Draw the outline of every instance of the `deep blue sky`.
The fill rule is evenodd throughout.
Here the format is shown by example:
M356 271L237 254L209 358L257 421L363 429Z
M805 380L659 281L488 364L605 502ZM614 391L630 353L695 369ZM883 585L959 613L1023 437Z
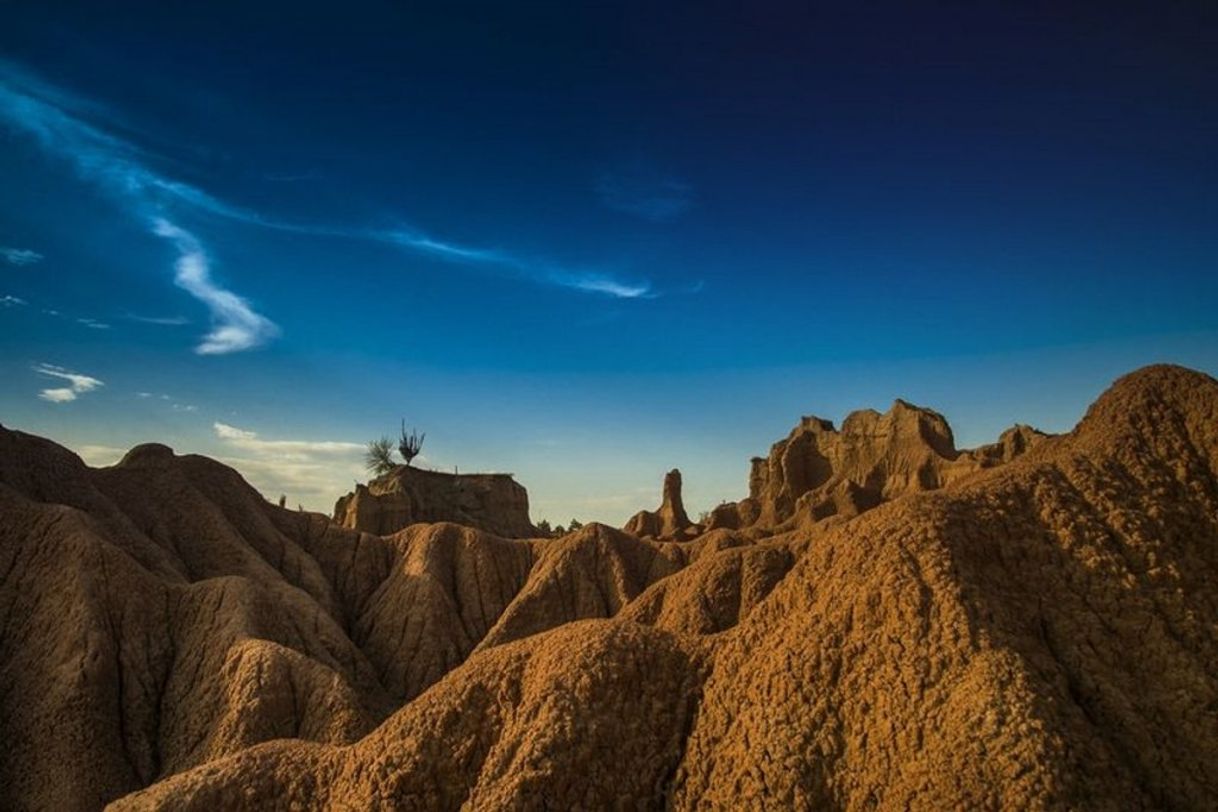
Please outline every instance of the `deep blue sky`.
M1218 92L1218 8L1211 4L993 4L914 9L915 4L490 4L411 9L400 3L268 4L7 2L0 35L0 422L55 437L100 463L134 442L156 439L230 460L266 492L323 509L360 473L354 445L408 420L429 431L425 453L433 466L511 470L531 489L535 518L620 520L655 501L662 471L681 465L694 510L744 494L748 455L761 454L805 412L840 419L847 410L906 397L945 411L964 445L988 441L1016 418L1064 431L1115 374L1157 359L1218 371Z

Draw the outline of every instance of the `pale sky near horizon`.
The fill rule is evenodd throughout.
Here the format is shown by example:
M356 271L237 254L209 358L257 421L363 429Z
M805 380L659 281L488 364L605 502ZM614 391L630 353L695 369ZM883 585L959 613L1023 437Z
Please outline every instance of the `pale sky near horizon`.
M839 421L854 408L885 409L897 396L945 413L962 448L989 442L1015 421L1064 432L1117 375L1160 360L1218 373L1218 96L1218 57L1203 32L1216 30L1218 8L913 10L901 3L852 8L777 5L763 13L739 4L450 4L429 11L370 1L321 11L294 4L150 3L6 3L0 62L0 424L55 438L100 465L136 443L155 441L231 463L267 496L326 511L362 474L362 444L407 422L427 432L424 466L513 472L530 491L533 519L622 522L637 509L656 507L663 472L681 467L691 513L746 495L748 464L808 413Z

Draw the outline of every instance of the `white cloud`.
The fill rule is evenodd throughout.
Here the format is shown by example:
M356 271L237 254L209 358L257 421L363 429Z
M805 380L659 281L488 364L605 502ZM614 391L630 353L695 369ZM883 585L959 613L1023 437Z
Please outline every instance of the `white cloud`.
M64 380L69 382L69 386L65 387L43 389L39 394L39 398L55 403L60 403L74 401L80 395L94 390L104 385L102 381L90 376L70 371L58 366L43 363L33 366L34 371L45 376Z
M229 206L194 187L162 177L143 163L140 151L130 144L100 130L76 116L62 96L0 62L0 118L35 140L46 153L69 162L81 178L97 185L128 207L133 215L147 222L152 233L173 243L180 254L175 264L175 279L179 287L203 301L210 309L214 323L213 329L195 349L202 354L220 354L249 349L278 334L278 329L269 319L255 312L243 298L216 285L210 277L208 258L198 238L168 221L161 212L167 204L176 203L251 222L257 219L254 214Z
M149 324L163 326L184 326L190 324L190 320L184 317L179 316L161 317L152 317L129 314L124 317L133 321Z
M77 394L72 388L51 388L42 390L39 395L40 398L51 402L58 403L73 401L77 399Z
M230 353L248 349L259 345L279 334L277 325L254 311L243 298L216 285L211 278L209 260L200 243L192 234L162 218L154 218L154 233L173 242L179 253L175 266L175 283L207 305L211 312L214 325L213 329L196 348L197 353L206 355Z
M76 320L79 323L93 329L110 329L110 325L91 318L83 317Z
M280 457L302 459L311 454L342 454L361 453L364 449L364 445L359 443L332 441L272 440L260 439L256 432L245 430L215 421L213 428L218 438L234 447Z
M5 295L0 298L0 306L6 307L23 306L29 304L25 300L11 295Z
M380 229L285 222L226 202L194 186L164 177L149 167L139 148L86 122L82 115L95 114L98 106L79 101L38 81L0 61L0 118L31 137L49 154L68 161L81 178L96 184L131 207L134 214L153 223L154 233L174 241L181 248L180 240L157 229L156 223L166 221L165 208L177 205L248 224L291 233L383 243L436 258L538 283L620 298L657 296L648 282L616 280L600 273L562 267L499 250L475 247L435 238L412 228ZM249 348L278 333L263 331L252 344L250 331L221 323L199 349L206 353L230 352ZM255 314L264 323L273 327L265 317Z
M199 411L199 407L196 405L180 401L168 394L164 393L159 394L145 391L139 391L135 393L135 397L141 400L154 400L167 405L169 409L175 412L185 412L194 413Z
M255 432L215 421L212 428L219 440L242 455L218 458L238 470L269 498L274 498L280 493L290 494L292 502L301 502L314 509L329 510L336 498L351 489L354 481L364 478L363 454L365 446L359 443L309 440L264 440Z
M44 259L43 255L35 251L28 249L19 249L8 247L0 247L0 257L10 264L17 266L25 266L37 263Z
M599 274L579 274L564 277L563 285L584 291L602 293L618 298L656 298L659 294L653 291L648 283L628 284Z

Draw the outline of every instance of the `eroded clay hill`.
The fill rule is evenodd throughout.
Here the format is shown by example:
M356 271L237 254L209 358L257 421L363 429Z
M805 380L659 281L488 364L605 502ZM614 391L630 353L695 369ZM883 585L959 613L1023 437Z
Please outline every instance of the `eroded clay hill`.
M232 470L204 457L178 456L162 445L139 446L111 469L89 470L75 455L47 440L0 428L0 735L7 747L0 764L0 809L91 809L172 774L272 739L292 737L337 744L355 741L481 648L490 648L573 620L613 616L654 583L694 560L706 544L654 544L596 524L558 540L514 541L455 524L420 524L387 538L346 530L316 514L288 511L269 504ZM715 548L736 542L720 537Z
M1009 463L887 501L856 517L754 540L720 528L689 542L648 542L597 525L557 541L508 541L452 525L418 526L386 539L343 531L315 515L287 513L263 502L232 472L207 460L142 446L115 468L92 472L56 445L12 432L0 433L0 669L0 721L9 750L0 762L0 807L94 808L132 789L113 808L790 808L1213 808L1218 785L1218 381L1180 368L1155 366L1117 381L1071 434L1042 440Z

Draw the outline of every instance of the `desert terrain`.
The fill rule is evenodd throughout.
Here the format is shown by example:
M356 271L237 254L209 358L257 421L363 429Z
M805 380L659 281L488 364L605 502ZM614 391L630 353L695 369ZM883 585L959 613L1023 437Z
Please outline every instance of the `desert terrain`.
M389 510L356 510L345 497L336 518L278 507L219 462L156 445L136 446L114 467L92 468L54 441L0 429L0 802L4 809L771 809L1214 808L1218 790L1218 381L1185 368L1156 365L1122 377L1097 399L1072 432L1052 437L1020 425L982 449L957 450L947 421L933 411L897 400L888 412L856 411L840 427L808 417L750 466L747 496L692 522L682 505L680 473L665 478L659 509L640 511L623 530L594 523L557 538L497 536L485 527L533 532L515 486L468 503L511 513L498 518L466 512L469 523L412 519L404 485L376 487L406 526L391 530Z

